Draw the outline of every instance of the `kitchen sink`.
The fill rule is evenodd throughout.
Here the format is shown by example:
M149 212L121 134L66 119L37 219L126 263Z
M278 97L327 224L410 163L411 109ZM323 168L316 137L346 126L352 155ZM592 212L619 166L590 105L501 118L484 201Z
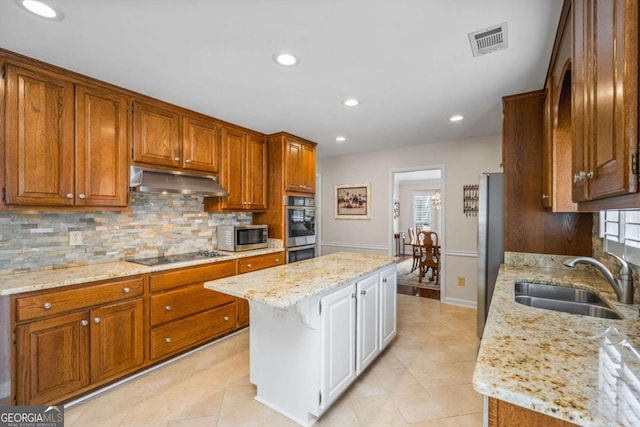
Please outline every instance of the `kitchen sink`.
M581 289L533 282L520 281L515 283L515 301L521 304L536 308L551 310L568 313L608 319L621 319L621 316L617 313L595 293Z
M515 283L515 294L533 297L557 300L587 303L592 304L605 304L603 300L595 293L580 289L564 286L551 285L547 284L523 281Z
M621 319L621 317L613 310L603 305L598 305L586 303L551 299L534 297L523 295L516 295L515 299L518 303L532 307L574 314L610 319Z

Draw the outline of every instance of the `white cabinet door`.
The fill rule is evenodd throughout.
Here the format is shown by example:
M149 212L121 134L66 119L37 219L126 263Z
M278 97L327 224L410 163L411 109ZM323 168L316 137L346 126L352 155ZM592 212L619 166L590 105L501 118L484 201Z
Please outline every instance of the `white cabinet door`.
M356 375L359 375L378 354L380 350L379 331L379 311L380 305L379 276L376 274L357 282L357 323L356 338L357 342L356 365Z
M356 285L353 284L330 294L321 299L321 356L320 360L321 382L321 395L320 408L327 408L350 384L356 377L355 367L356 341Z
M380 284L380 334L381 349L382 351L395 336L397 332L397 315L396 311L397 303L397 282L396 265L383 270L380 274L381 281Z

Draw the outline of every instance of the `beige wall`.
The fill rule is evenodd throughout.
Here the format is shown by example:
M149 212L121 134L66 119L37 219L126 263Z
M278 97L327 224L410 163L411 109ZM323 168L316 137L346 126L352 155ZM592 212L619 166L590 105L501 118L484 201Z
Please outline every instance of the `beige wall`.
M443 199L442 216L444 257L443 261L444 297L447 302L475 306L477 275L477 217L466 217L462 210L463 185L477 184L480 172L501 172L501 135L423 145L413 147L361 154L318 159L318 172L321 177L321 254L327 254L345 250L371 253L392 254L394 244L392 239L391 172L405 169L439 166L443 168ZM371 186L371 218L367 220L353 220L335 219L333 209L335 185L368 182ZM465 276L466 287L457 286L457 276Z

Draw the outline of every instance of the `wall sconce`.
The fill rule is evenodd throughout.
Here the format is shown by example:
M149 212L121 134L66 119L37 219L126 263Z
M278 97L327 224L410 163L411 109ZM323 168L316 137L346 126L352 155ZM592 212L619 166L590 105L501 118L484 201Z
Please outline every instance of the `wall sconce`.
M431 203L437 208L435 209L440 209L441 207L442 200L441 199L441 192L442 191L438 190L432 195L431 199Z

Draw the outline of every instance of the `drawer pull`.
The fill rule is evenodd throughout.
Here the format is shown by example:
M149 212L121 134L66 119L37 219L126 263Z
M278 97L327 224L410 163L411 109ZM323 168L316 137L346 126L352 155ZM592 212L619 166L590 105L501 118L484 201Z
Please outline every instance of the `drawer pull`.
M172 341L170 337L166 337L165 340L166 343L171 343L171 341Z
M275 262L280 262L280 260L281 259L277 258L276 257Z
M86 320L81 320L81 326L85 327L87 326L89 322Z
M166 305L165 308L166 311L169 311L173 308L169 305Z
M123 287L123 292L125 293L129 293L131 292L131 288L129 287L125 287L124 289Z
M99 324L101 322L101 318L99 317L95 317L94 319L94 323Z
M47 310L51 309L52 305L51 303L47 302L46 301L43 305L43 307L46 311Z
M229 320L229 317L228 316L224 316L224 320L227 321Z
M252 268L252 264L247 264L247 268Z

